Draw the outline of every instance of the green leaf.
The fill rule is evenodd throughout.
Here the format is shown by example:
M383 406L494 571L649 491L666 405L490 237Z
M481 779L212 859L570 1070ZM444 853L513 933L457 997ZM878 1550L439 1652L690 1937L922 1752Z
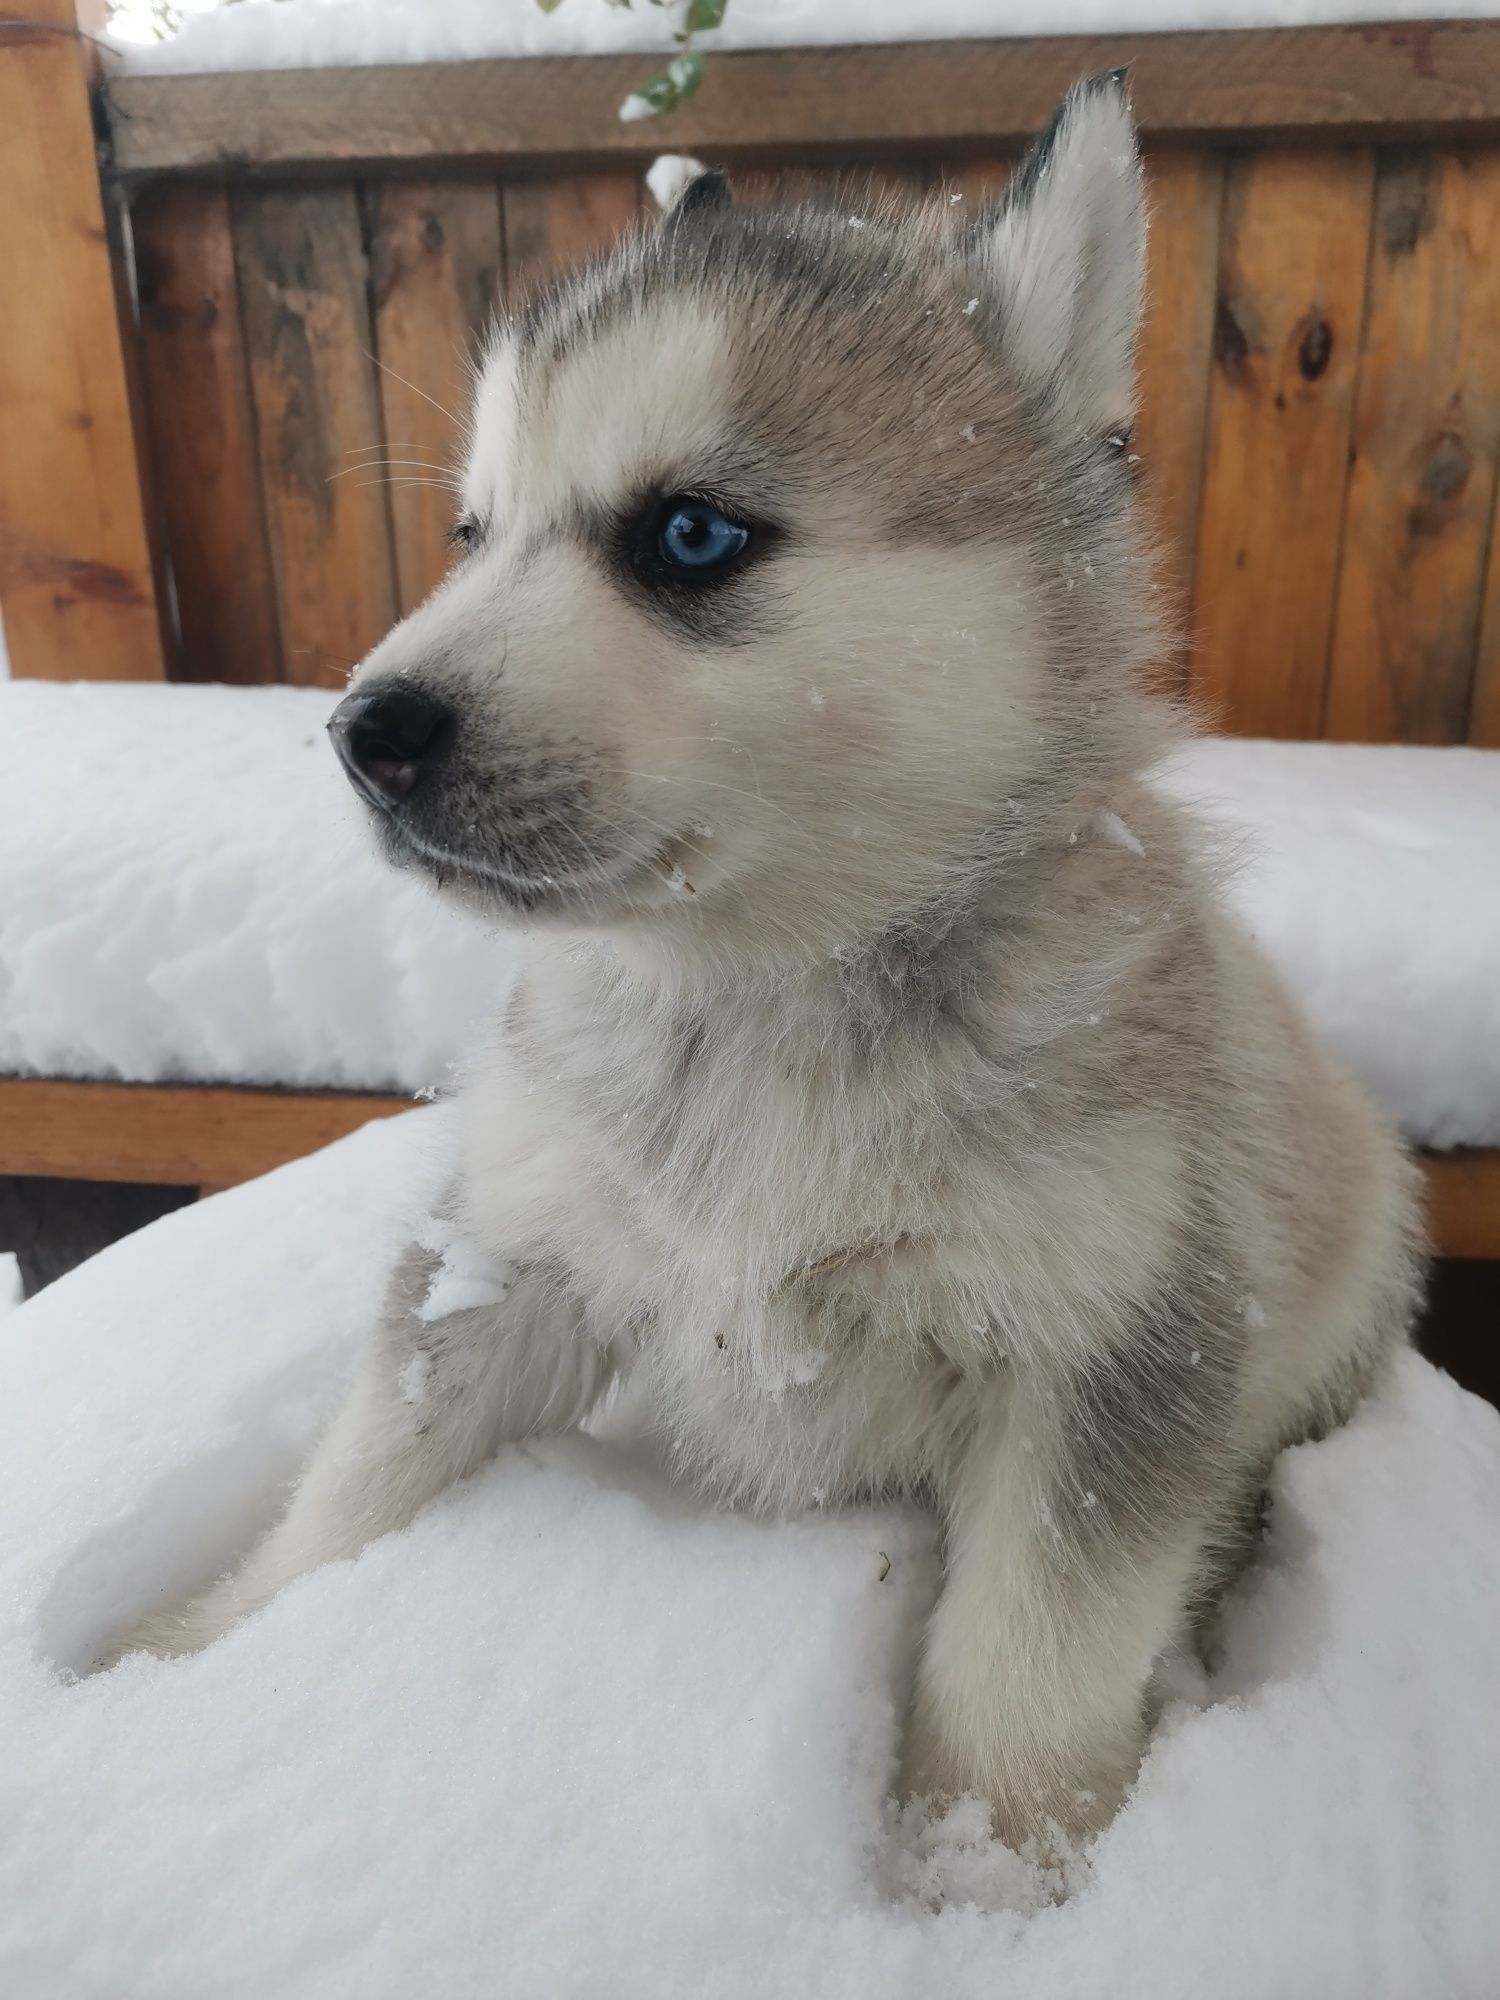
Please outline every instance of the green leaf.
M649 79L632 92L621 107L619 115L623 122L632 122L672 111L693 94L701 81L704 60L696 54L689 53L674 58L664 71Z
M689 33L705 32L719 27L723 21L727 10L728 0L690 0L685 25Z
M535 0L536 6L545 14L549 15L553 13L563 4L563 0Z
M674 58L668 66L666 73L676 90L675 103L681 103L696 91L702 79L704 60L701 55L689 52Z
M629 122L658 115L671 110L680 102L680 93L669 74L663 72L649 79L634 90L621 107L619 115L623 121Z

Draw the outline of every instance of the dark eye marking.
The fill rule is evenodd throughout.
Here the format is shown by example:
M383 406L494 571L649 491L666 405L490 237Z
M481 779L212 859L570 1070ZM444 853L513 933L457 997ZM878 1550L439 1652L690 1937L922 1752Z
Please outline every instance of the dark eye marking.
M483 539L483 528L480 522L470 515L463 515L456 520L449 532L448 539L450 546L461 555L473 552Z

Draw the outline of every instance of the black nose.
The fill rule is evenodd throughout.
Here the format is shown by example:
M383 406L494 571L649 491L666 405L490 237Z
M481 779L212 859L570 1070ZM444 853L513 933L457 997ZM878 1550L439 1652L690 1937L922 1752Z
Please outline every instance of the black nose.
M328 725L334 747L353 782L378 803L386 805L402 802L416 785L421 769L450 738L455 724L451 712L440 702L429 695L403 689L348 695L335 711Z

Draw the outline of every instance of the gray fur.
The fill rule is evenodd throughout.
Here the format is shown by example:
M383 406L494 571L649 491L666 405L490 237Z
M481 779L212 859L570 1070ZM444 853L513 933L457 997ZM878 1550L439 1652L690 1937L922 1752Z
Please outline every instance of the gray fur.
M416 1296L435 1264L406 1266L352 1398L282 1522L235 1576L139 1635L164 1651L205 1643L299 1572L389 1529L505 1440L583 1419L617 1368L641 1369L682 1471L733 1504L774 1511L908 1492L942 1512L947 1580L925 1644L901 1783L937 1799L979 1791L1006 1839L1101 1825L1136 1769L1159 1655L1201 1611L1243 1541L1273 1451L1347 1411L1407 1326L1415 1275L1412 1173L1365 1099L1314 1044L1263 960L1225 915L1199 830L1141 780L1176 724L1137 690L1157 644L1149 560L1122 454L1144 250L1139 173L1120 80L1106 78L1069 98L1043 157L975 230L939 211L744 210L704 193L497 332L480 384L464 502L475 549L360 670L359 689L422 685L458 718L451 747L382 826L391 852L487 918L522 923L523 985L462 1087L463 1146L451 1211L468 1241L513 1267L505 1299L433 1322ZM715 494L757 528L744 569L703 595L645 599L636 538L663 494ZM421 1355L442 1365L419 1410L406 1393Z

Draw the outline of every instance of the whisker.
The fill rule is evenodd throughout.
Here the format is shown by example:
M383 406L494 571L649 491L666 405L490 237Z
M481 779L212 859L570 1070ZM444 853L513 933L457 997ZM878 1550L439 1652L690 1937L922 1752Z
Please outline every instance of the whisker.
M349 491L360 491L383 486L398 490L407 490L417 488L425 488L452 493L453 489L447 481L431 479L404 479L384 478L361 482Z
M435 398L395 370L369 349L362 349L367 358L377 367L427 402L453 424L458 427L461 420Z
M375 465L383 463L393 467L416 467L451 480L456 484L456 477L449 468L435 462L413 458L388 458L384 460L369 459L357 464L344 467L328 475L328 483L355 473L371 470Z
M745 788L700 778L678 779L662 774L638 771L626 771L624 775L649 781L673 784L690 789L717 789L752 800L787 820L797 833L817 852L822 851L819 845L790 812L764 797L762 793L749 791Z

